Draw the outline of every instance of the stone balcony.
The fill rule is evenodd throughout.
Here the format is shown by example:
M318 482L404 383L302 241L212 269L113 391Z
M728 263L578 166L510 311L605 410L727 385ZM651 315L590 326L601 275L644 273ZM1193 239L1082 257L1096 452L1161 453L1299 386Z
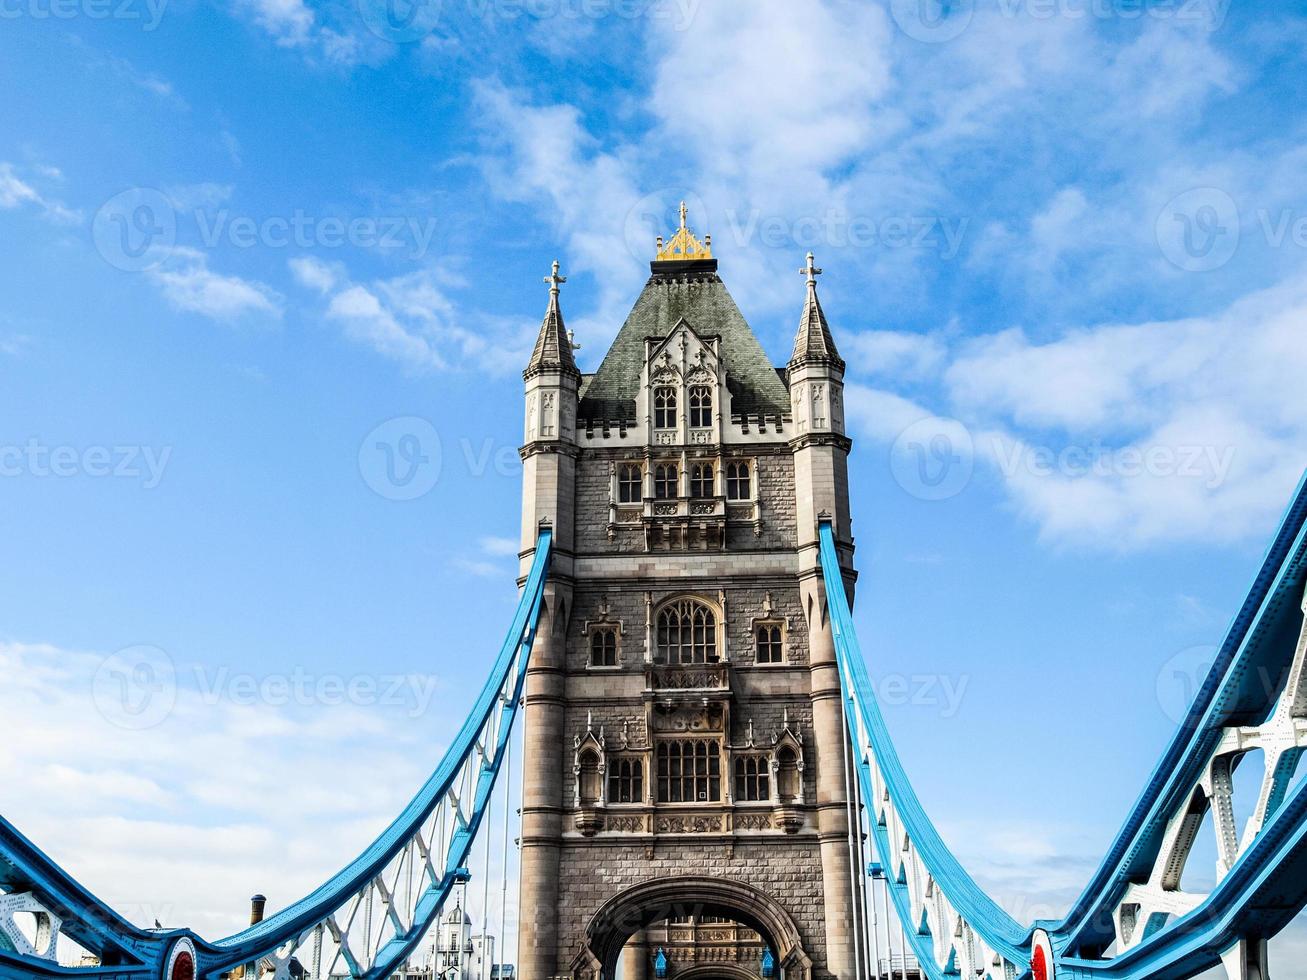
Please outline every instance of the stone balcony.
M693 498L681 497L673 499L648 498L644 500L640 518L644 529L646 550L667 549L723 550L726 544L727 506L724 497Z

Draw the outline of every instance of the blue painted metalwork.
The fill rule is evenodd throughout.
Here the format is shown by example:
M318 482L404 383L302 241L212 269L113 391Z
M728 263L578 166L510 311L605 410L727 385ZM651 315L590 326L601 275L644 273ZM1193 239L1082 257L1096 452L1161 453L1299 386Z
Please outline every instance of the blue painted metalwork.
M1096 873L1064 921L1020 926L983 894L948 851L917 800L884 725L854 629L833 527L825 520L820 527L821 563L863 800L870 801L869 822L878 864L884 865L890 896L924 972L933 980L971 969L997 980L1029 972L1032 942L1048 943L1055 977L1182 980L1221 963L1223 954L1274 936L1307 904L1307 780L1289 793L1289 784L1307 742L1307 478L1299 486L1248 595L1190 709ZM1245 753L1264 744L1276 753L1277 764L1265 775L1260 797L1262 813L1240 836L1232 832L1230 775ZM1218 885L1208 894L1187 894L1178 885L1201 816L1209 808L1224 831ZM1252 975L1242 960L1232 957L1234 980Z
M543 597L552 544L552 530L543 526L512 623L485 686L440 764L401 814L358 858L312 893L268 919L225 939L210 943L188 930L153 931L136 928L85 889L1 817L0 823L0 897L30 895L61 922L63 933L100 958L100 967L64 968L48 958L31 955L0 938L0 980L69 976L114 980L158 980L178 942L194 949L198 977L212 979L241 965L258 962L275 966L279 980L287 973L291 957L306 958L309 943L335 945L334 960L359 980L382 980L403 963L435 920L455 883L466 878L465 862L495 786L518 710ZM411 907L401 908L394 882L385 879L398 868L420 877L420 891L410 895ZM365 949L350 932L366 908L368 936ZM381 923L381 935L372 936L373 922Z

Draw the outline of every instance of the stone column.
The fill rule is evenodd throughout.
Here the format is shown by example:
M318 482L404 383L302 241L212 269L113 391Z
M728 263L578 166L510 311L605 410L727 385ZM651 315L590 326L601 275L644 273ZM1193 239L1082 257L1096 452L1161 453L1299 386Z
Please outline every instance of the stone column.
M824 916L826 935L826 969L835 978L852 978L855 972L856 910L852 887L844 753L845 737L841 699L841 687L829 619L824 613L824 590L814 577L804 583L802 592L809 623L808 630L813 728L817 759L817 818L823 874Z
M518 977L522 980L546 980L565 971L559 966L558 893L563 787L565 609L571 604L570 590L551 582L545 588L544 604L525 687L521 854L520 859L520 920L518 934Z
M623 950L622 973L625 980L649 980L649 951L646 931L642 930L631 936Z

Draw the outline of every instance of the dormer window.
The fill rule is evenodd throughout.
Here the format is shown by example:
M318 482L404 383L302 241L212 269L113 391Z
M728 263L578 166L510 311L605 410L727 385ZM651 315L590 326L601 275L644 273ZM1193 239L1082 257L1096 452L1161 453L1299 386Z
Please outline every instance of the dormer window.
M712 426L713 410L713 399L711 387L699 385L691 388L689 395L689 423L692 428L706 428Z
M690 497L695 498L706 498L714 495L714 464L710 463L697 463L692 466L690 476Z
M665 386L654 389L654 425L656 429L673 429L677 427L677 389Z
M751 490L751 473L749 463L741 461L728 464L726 472L726 479L727 499L735 501L751 500Z
M656 499L674 499L679 496L678 479L680 473L676 463L665 463L656 465L654 473L654 491Z
M643 477L641 466L637 464L624 464L619 468L618 479L618 498L620 503L637 503L642 499L643 495L642 481Z

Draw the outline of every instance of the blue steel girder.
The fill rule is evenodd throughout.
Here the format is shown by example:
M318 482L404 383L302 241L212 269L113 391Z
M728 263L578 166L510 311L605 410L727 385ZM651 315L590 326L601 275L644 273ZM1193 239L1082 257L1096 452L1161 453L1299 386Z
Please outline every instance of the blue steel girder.
M403 963L436 919L455 884L467 880L466 862L500 774L520 706L528 663L543 598L552 545L552 530L542 526L514 617L488 679L451 746L429 779L395 820L358 858L313 892L259 924L212 943L187 930L141 930L87 891L0 816L0 920L6 901L32 907L101 962L95 966L60 965L49 950L20 948L0 921L0 980L39 977L75 977L99 980L160 980L178 956L191 956L195 977L213 980L235 968L255 963L273 970L275 980L289 980L293 960L312 967L316 978L345 967L353 980L382 980Z
M997 980L1022 976L1030 969L1032 944L1037 940L1052 951L1051 977L1183 980L1219 963L1227 952L1233 980L1247 980L1264 952L1264 940L1280 931L1307 903L1307 781L1289 789L1307 741L1307 479L1298 488L1249 593L1191 707L1094 877L1064 921L1020 927L981 891L948 851L916 799L881 717L858 644L845 591L845 576L831 523L820 526L821 563L862 799L866 801L871 837L896 910L926 976L933 979L973 971ZM1183 892L1179 881L1203 817L1210 808L1218 840L1218 884L1209 894ZM1234 819L1232 774L1242 758L1253 750L1263 750L1268 762L1252 817L1240 828Z

